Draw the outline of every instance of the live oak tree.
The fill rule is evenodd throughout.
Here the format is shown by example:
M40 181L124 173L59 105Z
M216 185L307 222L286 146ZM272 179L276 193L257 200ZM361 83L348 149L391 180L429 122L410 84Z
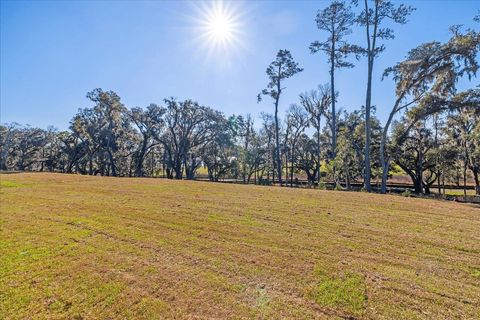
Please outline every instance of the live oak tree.
M111 91L104 92L102 89L97 88L87 94L87 98L95 103L93 110L96 115L96 124L99 128L99 134L100 136L102 149L105 150L107 157L109 161L108 170L109 175L116 176L117 174L117 159L116 154L119 149L119 140L121 139L121 135L124 134L129 124L124 122L124 116L127 110L121 102L119 97L115 92Z
M290 135L289 139L290 145L290 162L291 166L290 171L290 186L293 187L294 172L295 168L296 158L296 144L300 136L308 125L309 123L308 115L304 109L297 104L293 104L287 111L286 119L287 125L290 129Z
M300 102L307 112L309 116L310 124L315 130L315 136L317 147L315 148L316 152L316 175L317 183L320 183L321 175L321 150L320 146L321 124L322 116L330 103L331 99L331 95L328 89L328 85L323 85L318 87L318 89L307 92L300 95Z
M207 167L208 176L210 181L219 181L220 178L224 177L228 174L235 175L237 167L238 150L235 145L234 140L235 136L233 128L227 121L218 124L221 128L210 143L206 144L201 153L202 162Z
M266 158L267 156L267 163L271 164L271 166L267 172L267 180L271 179L270 178L270 171L272 174L272 182L275 182L276 150L275 143L274 143L276 131L275 130L275 122L272 115L267 113L261 113L262 123L261 134L266 137L267 149Z
M64 157L65 165L63 166L65 173L73 173L75 169L78 172L87 173L83 170L82 172L80 168L80 162L85 156L85 150L83 143L77 135L72 132L67 131L63 131L58 134L57 138L61 142L61 146L62 156Z
M282 185L282 163L280 155L280 140L279 125L278 112L280 97L282 92L285 88L283 85L283 81L304 70L299 67L298 63L294 61L289 50L279 50L274 61L269 65L266 71L269 81L266 89L263 89L261 93L257 97L259 103L262 99L262 95L269 96L274 100L274 104L275 110L274 114L275 126L275 148L276 166L279 184Z
M164 122L162 117L165 112L165 109L154 104L150 104L144 111L141 107L132 108L128 114L131 121L135 125L141 136L141 141L138 148L135 152L135 176L144 176L144 170L143 166L145 159L148 154L159 142L154 138L158 136L163 129Z
M346 111L344 111L340 119L338 129L338 149L334 160L339 170L339 176L344 179L346 189L351 190L351 182L362 178L363 172L363 134L362 130L364 123L363 116L359 110L350 113Z
M299 170L305 172L309 184L312 185L317 181L318 183L318 171L320 167L318 160L318 154L319 146L318 142L314 139L310 138L307 134L304 133L300 135L296 144L296 149L295 151L297 155L296 165Z
M365 110L365 119L366 123L365 130L365 164L364 187L369 193L371 190L371 159L370 155L371 143L371 105L373 68L375 60L385 49L385 44L380 42L394 38L394 30L384 25L389 20L396 23L403 24L407 23L407 17L411 14L414 9L412 7L401 4L397 6L391 1L383 0L353 0L354 4L362 6L361 12L356 19L357 24L365 28L366 42L366 47L355 46L355 53L367 56L367 80Z
M15 138L15 146L13 151L17 158L16 165L17 168L22 171L25 170L32 170L35 164L40 164L41 160L41 154L39 153L44 143L44 135L43 130L37 128L33 128L28 126L21 130L17 131L17 134ZM37 170L41 169L38 166Z
M249 114L244 117L240 116L234 118L236 133L242 145L242 151L240 155L241 159L242 167L242 179L245 184L247 180L248 171L251 171L247 167L249 161L248 160L250 156L249 153L253 137L255 133L253 126L254 125L253 120L250 114Z
M462 98L457 97L456 101L460 106L448 114L445 130L449 139L455 142L455 146L460 156L458 157L462 160L463 172L464 195L466 196L466 188L467 168L470 169L474 179L475 187L475 194L480 196L480 89L472 89L462 94ZM464 103L458 103L460 98ZM468 101L474 104L464 104Z
M393 126L392 141L390 145L390 152L395 163L401 167L411 178L414 188L414 193L430 193L430 188L438 177L437 174L434 147L434 139L432 131L426 127L426 120L416 121L412 119L405 118L400 121L395 122ZM412 120L414 125L409 125Z
M0 169L5 171L9 169L11 165L8 162L9 158L13 153L16 146L15 136L19 126L16 122L4 125L0 125Z
M166 107L166 111L164 116L165 128L164 132L155 138L163 145L165 152L167 167L167 176L171 178L182 179L185 173L187 179L193 179L196 171L201 164L201 158L202 152L222 131L225 124L223 114L206 106L202 106L192 100L178 101L173 98L164 100Z
M461 100L460 96L452 98L455 92L458 79L465 75L470 78L475 74L479 67L476 57L480 47L480 34L472 30L462 33L456 28L452 28L453 36L449 41L443 44L439 42L432 42L423 44L409 52L405 61L399 63L392 67L385 70L384 77L392 76L396 84L396 98L383 130L380 153L383 171L381 192L386 193L386 183L389 166L389 159L385 151L388 135L388 131L395 115L413 106L418 106L416 119L420 121L424 117L447 108L452 108L461 104L471 104L475 102Z
M94 175L94 162L96 157L98 157L98 152L101 148L100 125L99 115L92 109L89 108L79 109L79 110L70 123L70 127L74 140L81 140L80 148L83 149L86 156L86 166L88 166L88 175ZM87 170L83 168L80 164L77 164L83 172L87 174Z

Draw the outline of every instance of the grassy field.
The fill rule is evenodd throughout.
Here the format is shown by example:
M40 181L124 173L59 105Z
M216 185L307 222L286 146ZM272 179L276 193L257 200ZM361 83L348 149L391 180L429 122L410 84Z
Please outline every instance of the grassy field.
M11 319L193 319L269 319L273 318L306 319L358 318L373 319L480 319L480 209L460 203L358 193L264 187L153 179L116 178L37 173L1 175L0 224L0 318Z

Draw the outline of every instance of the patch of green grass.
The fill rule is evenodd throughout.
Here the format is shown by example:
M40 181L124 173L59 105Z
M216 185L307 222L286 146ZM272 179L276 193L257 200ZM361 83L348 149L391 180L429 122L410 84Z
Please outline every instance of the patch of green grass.
M347 273L337 276L328 275L322 268L317 268L316 275L318 279L318 283L313 291L313 295L316 302L318 304L325 307L338 308L352 314L359 315L363 313L367 302L366 287L364 279L361 275L353 273Z
M472 268L471 275L476 278L479 278L480 280L480 268Z
M269 303L270 299L269 299L267 291L265 288L259 287L256 291L256 307L262 311L263 312L265 312L268 308Z
M112 306L115 302L126 285L120 282L111 281L113 282L106 283L102 285L97 288L92 292L92 296L98 300L102 301L103 305L108 306Z
M138 314L144 317L149 318L156 318L157 315L162 313L166 311L169 307L167 303L161 300L153 298L147 297L143 297L140 301L136 307L135 307Z
M0 180L0 187L5 188L9 188L18 187L22 186L22 184L11 181L3 180L4 179Z
M244 225L253 227L263 225L257 220L256 220L250 212L247 212L240 221L240 223Z
M462 246L457 246L454 248L460 251L468 253L472 253L476 254L480 253L480 249L469 248Z

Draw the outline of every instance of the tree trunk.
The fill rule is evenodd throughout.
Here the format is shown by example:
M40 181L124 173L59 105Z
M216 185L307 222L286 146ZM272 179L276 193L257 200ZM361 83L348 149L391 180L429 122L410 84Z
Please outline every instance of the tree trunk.
M282 168L280 154L279 130L278 115L278 110L279 96L279 92L275 101L275 118L276 146L276 163L278 179L280 186L282 186Z
M410 178L413 184L414 189L414 193L419 194L422 192L421 181L421 179L418 179L418 174L416 171L408 170L403 166L401 166Z
M371 192L371 166L370 155L371 133L371 125L370 121L371 103L371 92L372 80L373 62L373 58L371 58L369 53L368 72L367 89L365 111L365 146L364 173L365 171L364 178L364 187L367 192Z
M419 194L421 194L423 192L422 183L422 179L418 177L418 172L417 175L412 181L414 184L414 193Z
M321 176L321 163L320 136L320 116L318 119L317 138L317 179L318 186L320 186Z
M435 138L436 161L435 166L436 166L437 182L438 194L440 197L441 193L441 175L439 159L439 152L438 133L438 114L434 114L434 118Z
M386 125L383 132L382 139L380 145L380 157L382 168L382 175L381 188L380 192L383 194L387 193L386 192L386 186L388 175L389 166L388 164L389 160L386 159L385 151L386 137L386 133L388 129Z
M445 175L442 175L442 183L443 195L444 197L446 193L445 186Z
M466 186L467 182L467 155L466 157L467 151L465 150L464 168L463 169L463 186L464 196L464 200L466 200L467 196L467 190Z
M425 193L426 195L430 195L431 191L430 193L430 185L427 183L425 183L424 186Z
M420 192L421 193L423 193L423 161L424 157L423 152L423 142L422 144L423 138L421 138L420 141L419 152L416 166L417 178L419 182Z
M479 170L472 170L474 178L475 184L475 193L478 197L480 194L480 183L479 174Z
M370 24L371 18L369 15L368 1L364 0L366 19L367 52L368 66L367 88L366 93L365 116L365 148L364 171L364 187L367 192L371 192L371 163L370 159L371 131L371 119L370 121L371 105L372 77L374 60L376 47L376 42L378 22L378 1L375 1L374 19L373 26L374 27L372 39L370 37Z
M337 138L336 123L336 110L335 106L336 102L335 95L335 84L334 80L335 60L335 41L333 36L332 39L332 43L330 60L331 64L330 68L331 92L331 96L332 118L332 128L331 126L332 134L332 154L334 162L333 163L333 169L334 181L336 187L338 184L335 161L336 155ZM335 34L335 30L332 30L332 34Z
M382 174L381 191L382 195L386 193L386 187L388 176L390 158L386 156L386 151L385 149L388 137L388 131L392 121L398 105L399 101L398 99L388 118L384 128L383 128L381 141L380 144L380 157L382 168Z
M144 158L146 153L147 145L148 140L144 137L142 144L142 146L136 160L135 176L139 177L143 176L143 166Z
M91 153L89 156L89 175L93 175L93 156Z
M182 167L182 163L179 158L178 161L175 161L175 165L174 169L175 173L175 179L182 179L183 177Z
M275 184L275 174L276 158L276 148L273 149L275 149L272 155L271 154L272 158L272 183Z
M385 160L386 159L382 159L382 178L381 189L381 193L384 194L386 193L386 188L389 168L390 162L388 158ZM384 158L384 157L385 156L381 157Z
M285 185L286 187L288 186L289 174L288 169L289 156L288 149L285 142L285 170L286 168L285 177ZM284 169L282 168L281 168L282 170Z
M110 150L107 151L110 163L111 173L112 176L116 176L117 175L116 168L114 160L113 155Z
M291 159L291 170L290 175L291 177L290 182L290 186L293 187L294 168L294 157L295 143L295 139L293 143L292 142Z

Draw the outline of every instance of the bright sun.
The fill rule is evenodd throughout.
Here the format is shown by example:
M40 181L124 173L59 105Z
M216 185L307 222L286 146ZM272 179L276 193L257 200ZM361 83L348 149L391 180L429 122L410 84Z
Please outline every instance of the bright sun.
M232 22L227 15L223 12L218 11L216 12L212 12L212 15L208 19L208 32L211 37L215 40L223 40L232 37Z
M199 22L200 36L200 40L203 45L207 46L211 54L214 51L228 51L232 46L240 45L242 35L240 22L241 18L240 12L238 8L233 8L230 3L225 3L222 1L214 1L203 5L200 9L198 21Z

